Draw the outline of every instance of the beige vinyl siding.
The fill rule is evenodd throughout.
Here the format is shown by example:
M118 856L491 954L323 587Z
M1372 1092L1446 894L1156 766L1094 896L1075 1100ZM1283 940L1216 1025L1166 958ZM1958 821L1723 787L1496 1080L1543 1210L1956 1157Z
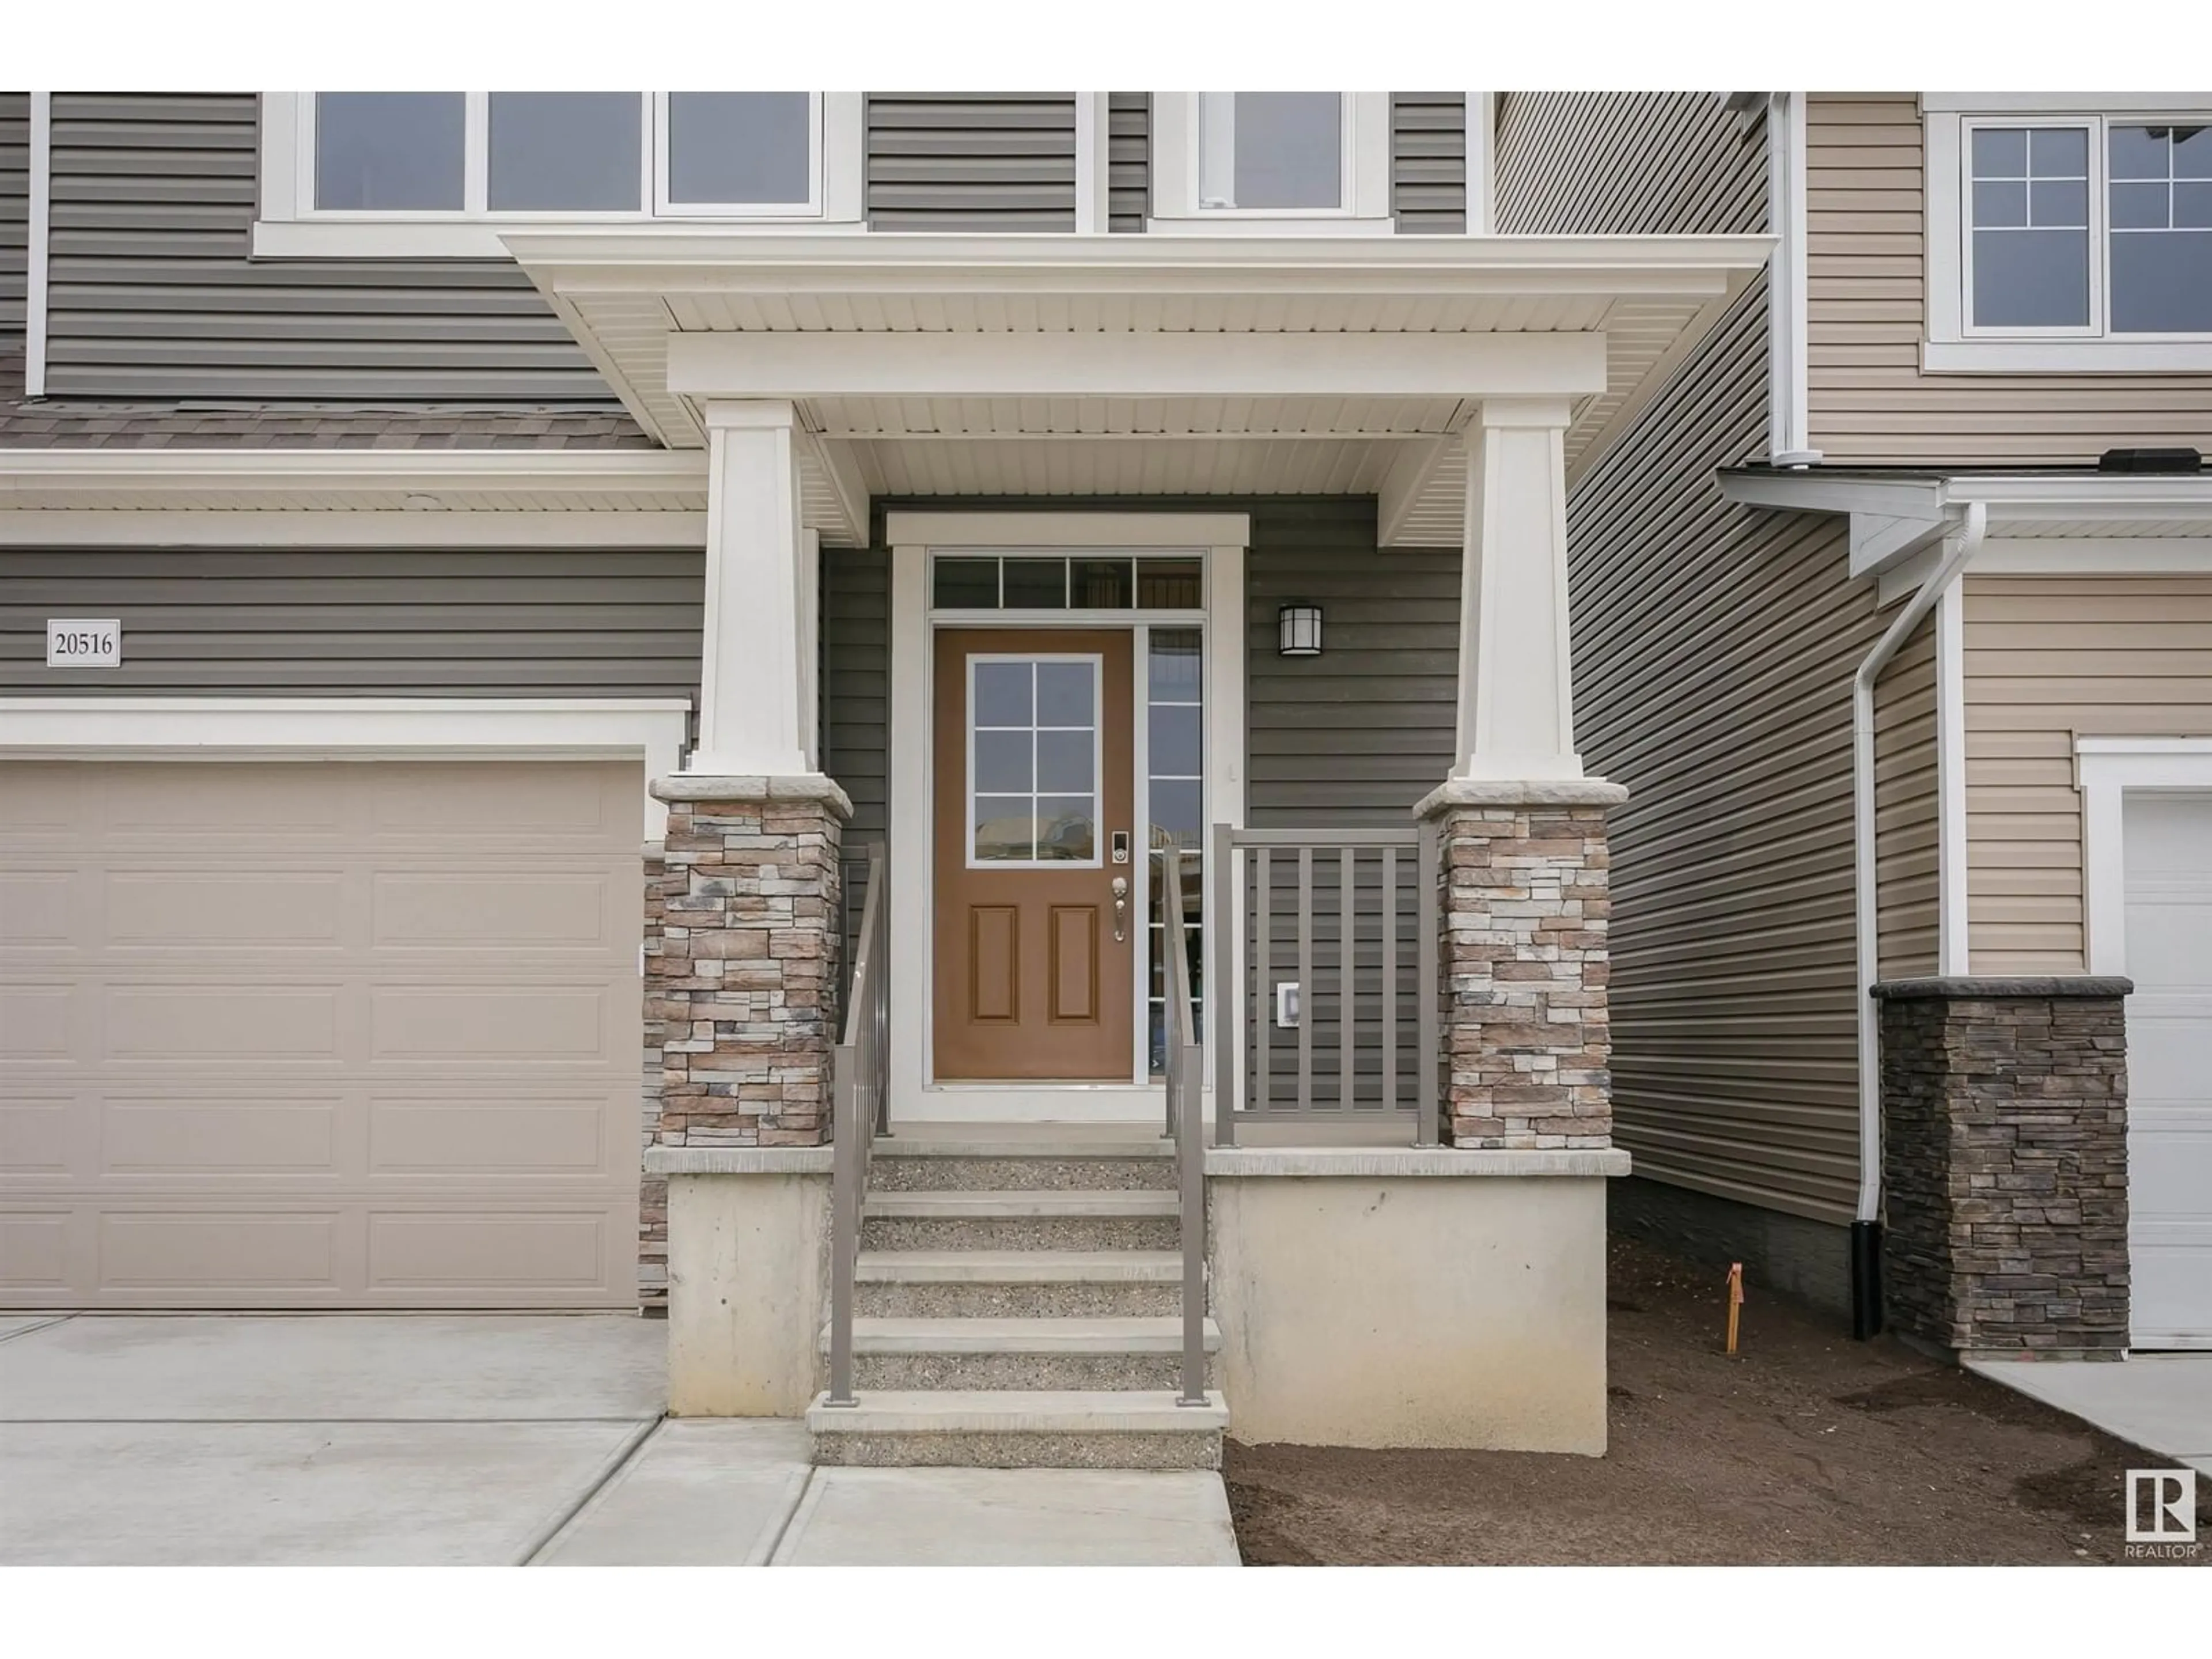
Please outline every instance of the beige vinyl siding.
M1150 162L1151 94L1141 92L1109 93L1109 230L1115 233L1144 233L1150 211Z
M1884 979L1933 975L1940 971L1939 796L1936 628L1932 617L1922 623L1883 671L1875 685L1876 823L1878 975ZM1893 611L1881 618L1885 629L1895 617Z
M2087 972L2080 796L2075 786L2074 747L2077 736L2212 736L2212 578L2192 576L1967 577L1964 589L1971 970L1982 975Z
M1923 126L1914 94L1810 94L1808 118L1808 262L1811 441L1831 464L2014 465L2092 462L2107 447L2182 444L2212 448L2212 374L1924 374L1918 366L1925 334Z
M878 230L1060 231L1075 229L1076 101L1073 93L871 93L866 95L866 218Z
M1610 234L1756 232L1765 227L1765 153L1763 124L1743 125L1713 93L1509 93L1501 94L1496 166L1498 230L1510 234Z

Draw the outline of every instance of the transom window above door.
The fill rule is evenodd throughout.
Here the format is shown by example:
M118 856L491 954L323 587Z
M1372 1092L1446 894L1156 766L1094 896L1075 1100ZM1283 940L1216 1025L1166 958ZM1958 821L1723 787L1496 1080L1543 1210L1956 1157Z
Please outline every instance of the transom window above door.
M497 227L547 221L737 220L791 223L859 222L860 95L770 90L767 92L357 92L264 94L263 215L255 233L256 253L500 254Z
M1203 561L1194 556L948 555L937 555L933 561L931 605L939 611L1199 611L1204 607Z

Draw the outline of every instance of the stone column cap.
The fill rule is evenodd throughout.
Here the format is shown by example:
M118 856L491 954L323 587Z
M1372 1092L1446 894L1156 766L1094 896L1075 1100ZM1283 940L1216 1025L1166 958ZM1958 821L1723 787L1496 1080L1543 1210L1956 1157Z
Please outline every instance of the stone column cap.
M1626 787L1602 778L1511 781L1451 778L1424 797L1412 810L1416 819L1424 819L1462 808L1540 806L1607 807L1623 804L1630 794Z
M823 774L773 775L725 775L677 773L653 780L648 793L662 802L818 802L842 821L849 820L854 809L848 795L833 779Z
M2087 998L2122 998L2134 992L2133 981L2123 976L2085 975L2014 977L1930 976L1881 982L1870 987L1870 995L1886 1000Z

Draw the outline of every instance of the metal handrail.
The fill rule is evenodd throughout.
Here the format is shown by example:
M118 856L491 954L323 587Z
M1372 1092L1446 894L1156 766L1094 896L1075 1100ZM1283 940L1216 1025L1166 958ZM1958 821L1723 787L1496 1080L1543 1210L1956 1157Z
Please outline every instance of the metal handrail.
M1344 1122L1355 1118L1354 1049L1360 997L1376 1012L1380 1098L1356 1104L1356 1116L1407 1123L1414 1146L1436 1145L1441 1097L1438 954L1443 871L1439 836L1433 821L1394 828L1254 829L1214 824L1211 887L1215 959L1215 1142L1234 1146L1241 1114L1252 1122ZM1285 1054L1277 1053L1271 1011L1278 963L1273 929L1278 869L1294 880L1294 938L1286 939L1301 1003ZM1334 1104L1315 1098L1316 1027L1322 1016L1317 972L1336 989L1337 1100ZM1380 895L1379 968L1358 990L1353 940L1364 890ZM1336 958L1326 963L1316 951L1316 876L1324 883L1335 880ZM1400 936L1401 871L1413 875L1413 962L1404 963ZM1288 1060L1297 1100L1286 1107L1271 1098L1277 1059ZM1399 1071L1399 1041L1410 1000L1414 1045L1409 1076ZM1380 886L1363 890L1357 875L1361 867L1374 869ZM1401 996L1401 969L1413 969L1410 996ZM1254 909L1249 941L1243 933L1248 899ZM1248 1091L1246 1037L1253 1073Z
M1182 1262L1182 1331L1180 1406L1206 1406L1203 1332L1205 1314L1205 1229L1202 1101L1203 1054L1191 1001L1180 848L1161 848L1162 872L1160 882L1166 1052L1166 1115L1168 1133L1176 1143Z
M873 1139L886 1127L888 1093L890 964L888 949L889 904L886 854L879 841L868 844L866 892L845 1013L843 1036L834 1049L832 1069L834 1160L831 1253L830 1383L824 1403L834 1407L857 1405L853 1386L853 1318L861 1215Z

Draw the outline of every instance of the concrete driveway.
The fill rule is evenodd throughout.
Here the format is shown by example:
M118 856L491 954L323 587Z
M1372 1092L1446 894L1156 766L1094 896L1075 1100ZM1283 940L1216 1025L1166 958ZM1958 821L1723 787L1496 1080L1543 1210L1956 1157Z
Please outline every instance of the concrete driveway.
M811 1468L804 1424L783 1419L664 1419L665 1324L623 1316L90 1316L0 1318L0 1565L539 1565L1237 1564L1223 1482L1211 1472Z

